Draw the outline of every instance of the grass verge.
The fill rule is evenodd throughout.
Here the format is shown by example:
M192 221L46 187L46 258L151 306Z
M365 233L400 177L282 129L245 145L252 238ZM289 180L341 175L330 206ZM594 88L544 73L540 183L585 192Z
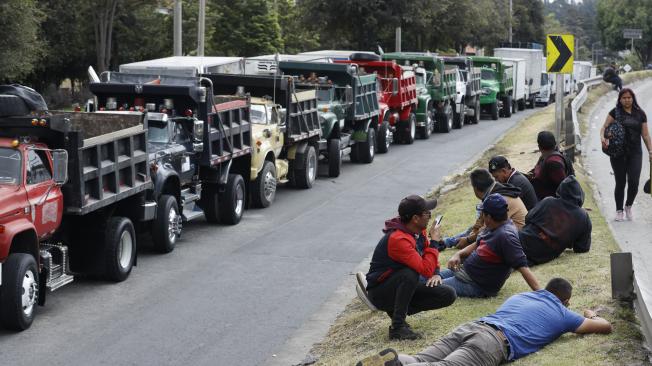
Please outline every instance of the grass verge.
M596 309L614 324L614 332L607 336L591 335L587 336L565 335L542 350L513 363L519 365L631 365L646 364L646 352L642 345L642 338L634 312L630 306L611 299L610 293L609 254L619 250L605 220L601 215L592 194L589 180L580 166L576 166L577 176L586 194L585 207L589 212L593 225L591 252L583 254L565 253L553 262L532 268L542 286L552 277L564 277L574 284L574 292L570 308L578 313L587 308ZM422 313L408 318L413 328L424 335L424 339L416 341L390 341L386 335L391 320L383 313L369 311L359 300L354 299L331 327L327 336L321 343L314 345L311 353L318 358L317 365L352 365L360 359L388 347L392 347L403 353L416 353L458 325L493 312L509 295L530 290L520 275L514 274L507 282L497 297L488 299L459 299L449 308ZM474 165L485 167L490 156L497 154L504 154L514 167L522 171L528 171L537 160L536 135L539 131L554 128L554 106L550 106L522 121L483 155ZM445 214L443 230L447 235L462 231L473 222L476 199L468 183L468 171L451 179L443 185L448 189L434 191L440 202L435 214ZM589 100L595 101L610 88L601 85L590 92ZM453 251L448 249L441 254L440 261L444 266ZM628 84L635 78L647 77L639 75L626 76L623 81ZM584 109L587 113L591 106L587 105Z

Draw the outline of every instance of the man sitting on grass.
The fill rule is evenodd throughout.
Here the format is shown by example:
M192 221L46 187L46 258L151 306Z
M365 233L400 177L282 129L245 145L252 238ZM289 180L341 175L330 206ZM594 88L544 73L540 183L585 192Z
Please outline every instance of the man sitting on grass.
M452 256L448 263L448 268L440 273L444 284L454 288L459 297L488 297L496 295L509 277L513 269L519 271L532 290L539 291L540 287L533 273L529 270L526 257L520 243L517 230L512 221L508 219L508 204L504 197L496 192L488 196L479 207L486 227L477 238L476 242L459 251Z
M551 343L563 334L569 332L580 334L597 333L608 334L613 329L608 321L601 318L592 310L584 310L584 317L567 309L572 293L572 286L566 279L554 278L549 282L544 290L523 293L512 296L502 304L496 313L462 325L457 328L416 355L399 355L392 349L386 349L377 354L359 361L355 366L401 366L410 365L414 366L473 365L498 365L502 363L515 360L537 351Z

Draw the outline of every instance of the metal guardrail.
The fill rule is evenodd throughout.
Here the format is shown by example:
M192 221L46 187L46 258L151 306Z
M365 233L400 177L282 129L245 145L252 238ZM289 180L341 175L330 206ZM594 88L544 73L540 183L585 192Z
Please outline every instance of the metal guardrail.
M577 115L583 105L586 101L588 94L588 90L593 87L602 83L602 76L597 76L589 79L582 80L578 82L579 87L578 91L569 104L570 106L570 112L572 123L572 136L569 136L570 129L566 129L567 133L565 141L568 149L572 149L572 158L581 152L581 131L579 125L579 120ZM567 143L571 141L571 145Z

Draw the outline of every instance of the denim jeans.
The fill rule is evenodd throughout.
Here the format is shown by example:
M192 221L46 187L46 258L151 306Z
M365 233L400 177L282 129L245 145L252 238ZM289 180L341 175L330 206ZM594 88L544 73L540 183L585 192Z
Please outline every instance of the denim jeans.
M472 229L472 227L470 227L463 232L450 237L445 237L443 240L446 247L449 248L455 247L460 238L468 236Z
M447 285L455 289L456 293L458 297L462 297L479 298L492 296L486 292L478 285L472 281L468 281L464 279L460 278L461 276L455 272L449 269L445 269L440 272L440 275L443 280L443 284Z

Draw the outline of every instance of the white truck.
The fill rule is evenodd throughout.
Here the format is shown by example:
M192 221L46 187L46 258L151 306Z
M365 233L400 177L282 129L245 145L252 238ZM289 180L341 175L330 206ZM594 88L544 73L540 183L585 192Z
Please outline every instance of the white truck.
M540 70L545 67L543 60L543 52L541 49L523 48L494 48L494 56L504 58L525 59L525 76L528 99L526 101L529 108L533 108L537 97L541 90L541 74Z
M120 65L119 70L122 73L139 74L176 76L195 77L201 74L215 73L240 74L244 73L244 59L241 57L207 57L185 56L174 56L163 58L143 61L125 64Z
M502 58L504 64L512 69L513 77L512 108L513 112L517 108L520 110L524 110L530 98L527 87L526 72L527 67L526 60L522 59L508 58Z
M573 91L577 91L578 83L583 80L587 79L591 77L592 63L588 61L573 61Z
M312 55L299 55L277 54L271 54L269 55L264 55L245 58L244 63L244 73L248 75L271 75L276 74L278 62L283 61L319 62L324 62L328 63L333 62L331 58L326 56Z

